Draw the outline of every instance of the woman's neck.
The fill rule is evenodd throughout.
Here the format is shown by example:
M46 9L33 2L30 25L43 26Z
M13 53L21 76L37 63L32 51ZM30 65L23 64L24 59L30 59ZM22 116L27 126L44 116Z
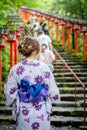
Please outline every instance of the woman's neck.
M32 56L31 57L27 57L24 59L29 60L34 60L36 58Z
M36 56L36 53L32 53L29 57L25 57L26 60L35 60Z

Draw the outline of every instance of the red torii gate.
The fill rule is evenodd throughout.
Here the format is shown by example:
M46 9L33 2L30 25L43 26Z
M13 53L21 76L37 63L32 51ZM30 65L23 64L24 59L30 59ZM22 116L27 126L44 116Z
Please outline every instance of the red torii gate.
M17 51L18 38L22 38L21 33L20 35L21 28L21 26L19 29L8 31L8 33L4 34L1 33L0 36L0 94L2 91L2 49L6 48L5 42L8 42L10 45L10 69L13 65L17 64L18 60L18 49Z
M75 53L77 57L78 55L78 45L79 33L83 33L83 55L84 60L87 60L87 42L86 44L87 40L86 36L87 32L87 22L75 19L71 19L66 17L62 17L58 15L52 15L48 13L40 11L34 9L30 9L26 7L21 7L20 9L20 13L22 18L24 21L28 21L30 17L31 17L33 12L34 12L34 13L39 19L40 21L40 18L44 17L48 22L48 29L50 29L50 23L52 27L52 37L53 39L55 34L56 38L56 44L58 44L58 32L59 26L62 26L61 37L61 44L63 48L65 44L65 34L64 32L66 28L67 30L67 38L68 44L67 42L68 46L67 44L68 52L72 51L71 50L71 45L70 41L71 31L74 31L75 37L73 38L75 38L74 42L75 46ZM16 40L17 34L20 31L16 30L15 29L15 33L14 37L16 35L16 37L15 38L9 39L8 38L8 42L10 42L10 67L11 67L15 64L16 64L18 59L17 54L17 38ZM0 44L0 84L2 80L2 67L1 50L2 48ZM14 43L14 44L11 43L15 42ZM55 32L54 30L55 28ZM13 59L14 57L14 61Z
M60 15L53 15L46 12L34 9L31 9L27 7L21 7L20 9L20 13L22 18L24 21L28 21L33 12L34 12L34 13L39 19L43 17L48 21L48 29L50 29L50 23L52 27L52 31L51 35L53 39L55 34L56 38L56 44L58 44L58 30L59 26L62 26L61 39L62 47L64 47L65 43L65 29L67 29L67 49L69 53L71 50L71 42L70 40L71 32L74 31L74 36L75 34L74 38L75 54L77 56L78 56L79 48L78 50L78 45L79 33L83 33L83 56L84 60L87 60L87 42L86 44L87 40L86 38L87 30L87 22L82 20L71 18L63 16L65 17L61 17ZM55 27L54 25L56 25L56 29ZM55 32L54 30L55 28Z
M87 40L86 42L87 38L86 40L87 28L87 23L83 21L79 21L77 20L71 19L64 17L56 16L49 14L48 13L35 10L34 10L27 8L21 7L20 10L21 16L24 21L28 21L32 14L32 12L35 12L35 15L40 19L41 17L45 17L45 18L48 22L48 29L50 25L51 22L52 28L52 38L54 38L54 33L55 33L56 37L56 43L58 43L58 27L61 26L62 26L62 34L61 32L62 40L62 47L64 47L65 40L65 36L64 32L66 28L67 30L67 32L68 36L67 34L68 40L67 38L68 44L68 52L72 51L71 50L71 42L70 44L71 40L70 42L71 31L73 30L75 35L75 53L77 57L78 53L78 39L79 37L78 32L81 33L83 33L83 48L84 60L86 60L87 59L86 44ZM17 63L17 42L16 44L17 40L16 42L17 39L16 38L12 39L14 38L11 39L7 41L10 43L10 67L11 67L15 64ZM5 45L4 47L1 43L0 48L0 74L1 72L0 79L0 87L1 85L2 79L1 75L2 77L2 64L1 53L1 49L5 47ZM14 56L12 56L14 52L15 56L16 54L14 61L16 63L13 63L13 60ZM17 32L14 32L16 36L17 37L16 33L20 31L14 30ZM54 32L54 28L56 31ZM14 42L14 46L12 45ZM1 90L1 86L0 88ZM57 26L54 26L55 25Z

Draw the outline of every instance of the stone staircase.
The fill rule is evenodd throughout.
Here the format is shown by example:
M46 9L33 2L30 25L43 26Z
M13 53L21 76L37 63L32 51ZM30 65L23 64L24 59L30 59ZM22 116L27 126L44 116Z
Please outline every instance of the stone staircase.
M53 103L53 112L51 116L51 121L52 125L57 126L68 126L72 125L74 127L78 127L82 129L86 129L87 129L87 117L86 120L86 127L84 128L84 121L83 114L84 116L83 101L83 89L79 82L76 82L76 91L77 95L76 98L76 102L75 104L75 99L74 90L75 92L74 83L74 78L69 70L65 67L63 65L62 61L57 57L55 62L53 63L54 65L54 72L53 72L55 79L60 91L61 95L61 99L60 103L57 104ZM81 64L79 60L74 58L67 54L63 51L57 50L67 63L81 80L87 87L87 70L86 65L87 67L87 62L82 63ZM11 116L11 107L7 107L5 106L3 101L1 102L0 103L0 124L13 124L15 123L15 119ZM86 109L86 117L87 115L87 107ZM87 101L86 102L86 108L87 106ZM87 100L87 96L86 95L86 100ZM65 72L65 74L62 73ZM87 92L87 89L86 90Z
M75 93L74 95L75 89L74 85L75 81L74 77L71 73L64 65L62 61L57 57L56 59L57 59L54 63L54 73L55 79L59 88L61 95L61 100L59 104L53 104L52 124L57 126L62 125L70 125L81 128L87 129L87 107L86 110L86 124L85 128L84 127L84 110L83 105L84 99L83 101L84 94L84 90L80 83L77 80L76 83L76 99L75 99ZM87 61L83 62L80 62L78 58L77 60L76 58L69 55L65 52L61 50L58 50L59 53L70 67L75 73L84 84L86 87L87 85ZM87 94L86 96L86 108L87 106ZM76 102L75 104L75 100L76 100ZM87 88L86 91L87 93Z

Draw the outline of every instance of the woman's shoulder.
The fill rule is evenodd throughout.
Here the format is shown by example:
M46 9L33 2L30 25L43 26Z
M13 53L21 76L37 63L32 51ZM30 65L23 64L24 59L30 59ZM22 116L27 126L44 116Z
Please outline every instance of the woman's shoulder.
M22 65L22 61L20 61L20 62L14 65L11 69L11 70L15 70L19 67L18 66Z
M39 61L38 61L40 65L41 66L39 66L41 70L49 70L49 68L47 64L43 62Z

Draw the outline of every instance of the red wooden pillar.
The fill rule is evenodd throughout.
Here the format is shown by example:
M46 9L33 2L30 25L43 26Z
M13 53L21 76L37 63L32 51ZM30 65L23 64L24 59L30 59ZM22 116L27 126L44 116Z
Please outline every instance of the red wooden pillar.
M69 53L71 49L70 44L70 36L71 28L68 28L68 51Z
M48 20L48 30L50 30L50 17L45 18Z
M0 94L2 91L2 49L6 48L6 45L4 43L4 38L2 34L0 36Z
M17 46L18 42L17 39L16 39L13 44L14 44L14 65L18 63L18 51Z
M54 19L52 18L50 19L52 23L52 40L54 36Z
M78 56L78 32L80 29L80 27L79 26L75 24L73 28L74 32L74 39L75 51L76 56Z
M72 25L70 23L67 23L66 27L67 29L68 41L68 51L69 53L71 49L70 40L71 31Z
M78 55L78 31L74 31L75 37L75 41L74 39L75 43L75 53L77 57Z
M31 12L29 10L27 15L28 19L29 20L31 16Z
M27 20L27 11L23 9L21 9L20 12L21 14L21 18L24 19L22 20L26 22Z
M14 52L14 42L12 40L10 43L10 69L12 67L14 63L13 62L14 53L13 55Z
M86 47L87 43L86 39L87 41L86 37L87 31L87 27L85 26L83 26L81 31L83 34L83 53L84 57L83 57L85 61L87 58L87 54L86 50L87 48Z
M58 42L58 33L59 21L58 20L54 20L56 21L54 22L56 26L56 45Z
M26 9L24 14L25 16L25 21L28 21L29 17L28 19L28 13Z
M83 44L84 56L84 60L86 60L87 59L86 52L87 54L86 49L86 32L83 33L83 37L84 43Z
M17 51L17 43L16 34L14 30L11 30L8 35L8 40L5 40L10 43L10 68L15 64L17 63L17 53L16 55Z
M62 47L64 47L65 41L65 26L62 26Z
M25 16L25 21L27 22L29 18L28 13L28 11L26 9L24 14Z
M64 47L65 41L65 22L63 22L61 23L62 27L62 47Z

